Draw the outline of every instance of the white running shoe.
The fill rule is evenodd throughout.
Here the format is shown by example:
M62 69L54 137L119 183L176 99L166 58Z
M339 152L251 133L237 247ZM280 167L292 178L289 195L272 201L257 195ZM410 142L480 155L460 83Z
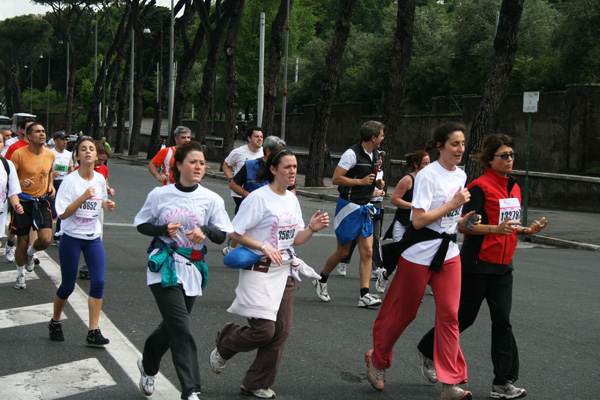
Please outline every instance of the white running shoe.
M329 295L328 292L327 283L321 283L320 281L316 280L312 280L313 286L315 286L317 295L319 299L325 302L329 302L331 300Z
M382 300L376 295L371 294L367 293L359 299L358 303L358 307L366 308L371 307L376 307L381 305L382 304Z
M262 389L249 389L245 387L242 384L241 388L241 392L246 395L251 395L258 398L269 399L275 398L276 396L275 392L271 389L270 388Z
M200 400L199 396L200 394L200 392L192 392L187 398L187 400Z
M338 275L342 276L346 276L347 264L345 263L339 262L341 263L338 263L337 267L336 267Z
M25 275L23 274L18 274L16 281L15 288L19 290L26 289L26 282Z
M14 262L15 256L15 251L16 247L15 245L11 246L8 246L7 244L6 251L6 260L11 263Z
M377 280L380 273L384 270L386 269L382 268L377 268L379 269L372 270L371 275L371 280Z
M229 246L222 248L222 252L223 256L225 256L232 250L234 250Z
M139 382L139 388L141 393L146 396L151 396L153 393L155 388L154 383L155 377L146 374L143 368L142 357L140 357L137 362L138 368L141 374Z
M472 393L461 388L459 385L455 384L452 385L442 384L441 400L472 400Z
M34 258L33 254L32 256L27 255L27 258L25 268L27 272L32 272L34 269L35 264L34 263Z
M365 355L365 360L367 368L367 378L369 382L373 388L379 391L383 390L384 386L385 377L386 371L385 369L379 369L375 367L372 361L372 356L373 350L368 350Z
M492 385L492 390L490 394L490 398L501 399L517 399L525 397L527 393L525 389L521 388L515 387L511 381L509 381L503 385Z
M375 285L375 289L380 293L384 293L388 282L389 277L387 280L384 275L385 269L381 270L376 281Z
M215 347L213 351L211 352L209 360L210 366L213 372L217 374L221 373L225 367L226 362L227 360L222 357L221 356L218 351L216 347Z
M429 382L433 384L437 383L437 378L436 374L435 365L433 360L427 357L419 351L418 352L419 357L421 360L421 372L424 378Z

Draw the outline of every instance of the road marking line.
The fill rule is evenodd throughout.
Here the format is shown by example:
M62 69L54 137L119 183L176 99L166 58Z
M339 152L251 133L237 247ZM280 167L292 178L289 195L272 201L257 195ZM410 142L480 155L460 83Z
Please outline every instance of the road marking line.
M10 328L20 326L42 323L47 323L52 315L53 303L48 303L46 304L41 304L30 306L0 310L0 329ZM67 316L63 313L62 319L67 319Z
M13 270L0 272L0 284L11 283L15 284L14 283L16 282L17 274L17 270L15 269ZM34 280L40 278L34 273L26 273L26 281Z
M125 223L109 222L104 222L103 225L107 226L111 226L126 227L135 228L133 224L133 222L129 223Z
M3 398L12 399L58 399L116 385L117 384L96 358L92 358L25 372L0 377L0 385Z
M137 387L139 381L140 375L137 365L137 361L141 354L137 349L115 325L110 320L102 310L100 317L100 326L104 335L110 339L110 344L105 348ZM80 286L76 285L74 291L69 298L69 303L79 317L87 324L89 320L88 309L88 296ZM169 380L159 373L156 378L156 386L154 394L156 398L167 398L171 399L180 398L181 392ZM36 252L41 261L40 266L58 287L61 282L61 277L60 266L44 252ZM132 310L132 313L137 311Z

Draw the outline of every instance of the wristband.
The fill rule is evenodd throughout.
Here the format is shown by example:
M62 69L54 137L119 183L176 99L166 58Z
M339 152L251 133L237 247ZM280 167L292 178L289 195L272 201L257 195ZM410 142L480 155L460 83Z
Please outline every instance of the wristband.
M262 251L266 248L266 244L263 243L259 250L262 252L264 252Z
M308 228L314 233L318 232L316 230L312 228L311 224L309 222Z

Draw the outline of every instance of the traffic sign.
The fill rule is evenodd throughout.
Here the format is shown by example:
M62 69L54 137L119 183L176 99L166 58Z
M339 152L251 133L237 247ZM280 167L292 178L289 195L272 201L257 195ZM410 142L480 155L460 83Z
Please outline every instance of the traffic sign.
M524 92L523 99L523 112L526 113L534 113L538 111L539 91L535 91L537 92Z

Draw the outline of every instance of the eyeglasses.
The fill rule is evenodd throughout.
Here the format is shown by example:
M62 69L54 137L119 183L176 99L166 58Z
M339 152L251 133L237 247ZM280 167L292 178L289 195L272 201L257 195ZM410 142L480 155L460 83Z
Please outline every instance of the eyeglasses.
M498 155L494 155L494 157L499 157L503 160L508 160L509 156L511 159L515 159L517 153L513 152L514 153L506 153Z

